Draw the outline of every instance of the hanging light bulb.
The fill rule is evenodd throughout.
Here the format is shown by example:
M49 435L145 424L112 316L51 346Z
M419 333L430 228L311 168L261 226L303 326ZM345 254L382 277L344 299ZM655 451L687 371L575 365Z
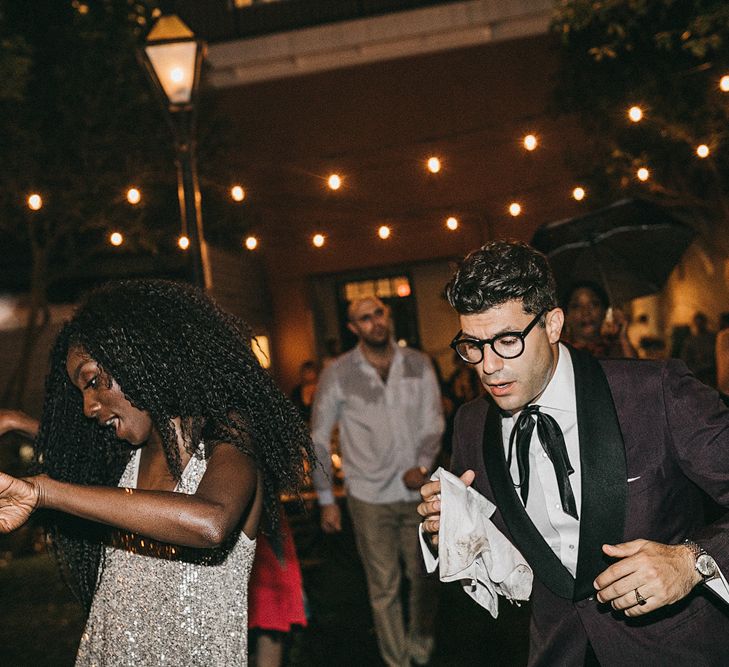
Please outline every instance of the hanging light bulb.
M389 238L391 231L389 227L385 225L383 225L379 227L378 232L379 237L384 240L385 239Z
M341 177L337 174L331 174L328 178L327 184L329 188L336 191L341 187L342 181Z
M512 202L509 206L508 210L511 216L515 217L521 214L522 210L522 209L521 205L517 202Z
M637 170L636 175L639 180L644 182L648 180L650 176L650 172L647 168L643 167L642 167Z
M257 245L258 247L258 242L257 238L253 236L250 236L246 238L244 243L246 248L251 251L256 249Z
M138 204L141 200L141 195L140 191L136 188L133 187L128 189L126 197L128 202L133 205Z
M637 106L632 106L628 111L628 115L631 121L636 123L641 121L643 117L643 112L641 108Z
M531 151L535 150L538 144L538 141L536 136L532 134L527 134L523 139L523 145L526 150Z
M582 201L586 195L585 189L579 186L578 186L573 189L572 195L573 197L576 201Z
M179 248L183 250L187 250L189 248L190 242L188 237L184 235L181 235L178 240L178 244Z
M118 246L122 245L124 239L122 234L118 232L114 232L110 234L109 239L110 243L114 246Z
M721 77L719 84L720 89L724 92L729 92L729 75L725 75Z
M37 211L41 209L43 205L42 199L40 195L36 193L30 195L27 199L27 203L29 208L34 211Z
M708 157L710 153L710 151L709 147L705 144L700 144L702 145L697 146L696 151L697 156L702 159Z
M459 222L457 218L452 216L446 220L446 225L449 230L454 231L458 228L459 224Z
M231 188L231 196L234 201L239 202L243 201L245 197L245 190L240 185L236 185Z
M434 174L439 172L441 169L441 162L439 158L434 156L428 158L426 165L429 171Z
M325 244L325 236L322 234L318 233L313 236L312 241L312 242L315 247L320 248Z

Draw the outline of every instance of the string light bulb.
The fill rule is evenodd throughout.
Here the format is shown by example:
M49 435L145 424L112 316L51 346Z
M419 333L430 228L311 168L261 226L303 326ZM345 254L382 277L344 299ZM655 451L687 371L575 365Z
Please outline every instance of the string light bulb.
M630 120L635 123L640 122L643 118L643 112L641 108L637 106L632 106L628 111L628 115Z
M729 75L725 75L721 77L719 84L720 89L724 92L729 92Z
M385 225L383 225L379 227L378 232L379 237L384 240L390 237L391 231L389 227Z
M439 158L434 156L428 158L426 165L429 171L434 174L439 172L441 169L441 162Z
M112 245L117 247L123 244L124 239L122 234L118 232L114 232L109 235L109 240Z
M320 248L325 244L325 236L322 234L318 233L313 236L312 241L312 242L315 247Z
M449 230L454 231L458 228L459 224L459 222L457 218L452 216L448 217L446 221L446 225Z
M521 214L522 210L522 209L521 205L517 202L512 202L509 206L508 210L511 216L515 217Z
M258 245L258 241L256 237L252 236L250 236L246 238L244 243L246 248L250 251L252 251L256 249Z
M236 202L240 202L244 200L246 193L242 186L236 185L231 188L231 195L232 199Z
M572 195L573 197L576 201L581 201L585 198L586 194L586 193L583 187L578 186L573 189Z
M535 150L538 144L538 141L536 136L532 134L527 134L523 139L523 145L526 150L531 151Z
M332 190L337 190L341 187L342 181L341 177L337 174L331 174L328 178L328 187Z
M700 144L696 149L696 153L698 157L703 159L704 158L708 157L710 153L710 151L709 147L705 144Z
M189 238L187 236L183 235L181 236L180 236L178 240L178 244L179 248L183 250L187 250L189 248L190 242Z
M34 211L37 211L41 209L43 205L42 197L36 193L32 193L27 199L27 204L30 209Z
M638 169L636 173L637 177L640 181L644 182L648 180L650 176L650 172L646 167L642 167Z
M132 205L138 204L141 200L141 195L140 191L136 188L133 187L128 189L126 196L128 202Z

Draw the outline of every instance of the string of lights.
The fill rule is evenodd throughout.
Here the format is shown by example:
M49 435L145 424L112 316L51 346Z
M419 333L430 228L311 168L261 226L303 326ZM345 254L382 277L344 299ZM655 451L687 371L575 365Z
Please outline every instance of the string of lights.
M346 177L339 173L333 172L325 176L316 176L326 182L326 187L334 193L346 190ZM424 169L430 174L435 176L441 173L443 168L443 155L430 154L424 161ZM520 143L524 150L530 153L540 148L541 144L539 134L529 132L522 137ZM636 124L647 121L649 113L639 105L633 105L626 110L629 121ZM248 194L241 183L230 185L229 194L230 198L236 205L248 201ZM520 216L525 210L523 201L514 200L504 204L505 211L513 218ZM28 195L26 203L30 210L36 212L42 210L44 203L41 193L35 192ZM129 205L138 206L142 200L142 194L139 188L132 186L126 191L126 199ZM648 164L643 164L635 169L635 178L643 184L651 179L651 171ZM584 184L576 184L569 195L577 202L581 202L589 196ZM446 215L442 222L446 229L454 233L460 228L460 219L455 215ZM711 157L712 147L706 143L698 143L694 149L695 155L702 160ZM251 252L261 248L260 239L254 235L249 235L242 241L242 246ZM323 248L327 242L327 234L320 230L311 235L311 244L316 248ZM112 230L108 236L108 242L113 246L118 247L124 244L124 236L119 230ZM376 230L377 236L384 241L392 236L392 226L382 223ZM729 93L729 75L724 75L719 79L718 88L725 93ZM190 246L189 239L183 235L176 240L180 249L185 250Z

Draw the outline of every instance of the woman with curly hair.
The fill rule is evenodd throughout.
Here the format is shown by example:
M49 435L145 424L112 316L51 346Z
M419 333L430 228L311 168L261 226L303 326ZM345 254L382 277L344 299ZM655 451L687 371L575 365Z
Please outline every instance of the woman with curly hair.
M314 464L310 439L295 407L285 398L253 354L249 332L240 321L220 310L201 290L166 280L116 282L93 291L59 334L52 353L43 413L36 440L37 475L20 480L0 472L0 532L8 532L22 525L36 509L52 509L49 542L63 572L90 613L77 655L77 665L167 664L212 665L246 664L247 586L259 524L277 545L278 494L297 491L304 477L305 460ZM6 425L16 421L24 431L33 433L33 424L5 412Z

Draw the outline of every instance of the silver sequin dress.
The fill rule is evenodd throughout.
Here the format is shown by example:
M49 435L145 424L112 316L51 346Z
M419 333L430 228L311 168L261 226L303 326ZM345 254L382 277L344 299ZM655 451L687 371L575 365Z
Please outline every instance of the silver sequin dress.
M78 650L76 665L84 667L132 665L138 667L157 665L180 667L247 665L247 588L255 551L255 543L241 531L235 533L223 547L213 550L189 549L158 543L130 534L121 535L112 546L105 547L105 559L88 619ZM194 456L190 460L175 491L188 494L194 494L206 468L206 460ZM119 486L136 488L140 452L137 448L120 480Z

